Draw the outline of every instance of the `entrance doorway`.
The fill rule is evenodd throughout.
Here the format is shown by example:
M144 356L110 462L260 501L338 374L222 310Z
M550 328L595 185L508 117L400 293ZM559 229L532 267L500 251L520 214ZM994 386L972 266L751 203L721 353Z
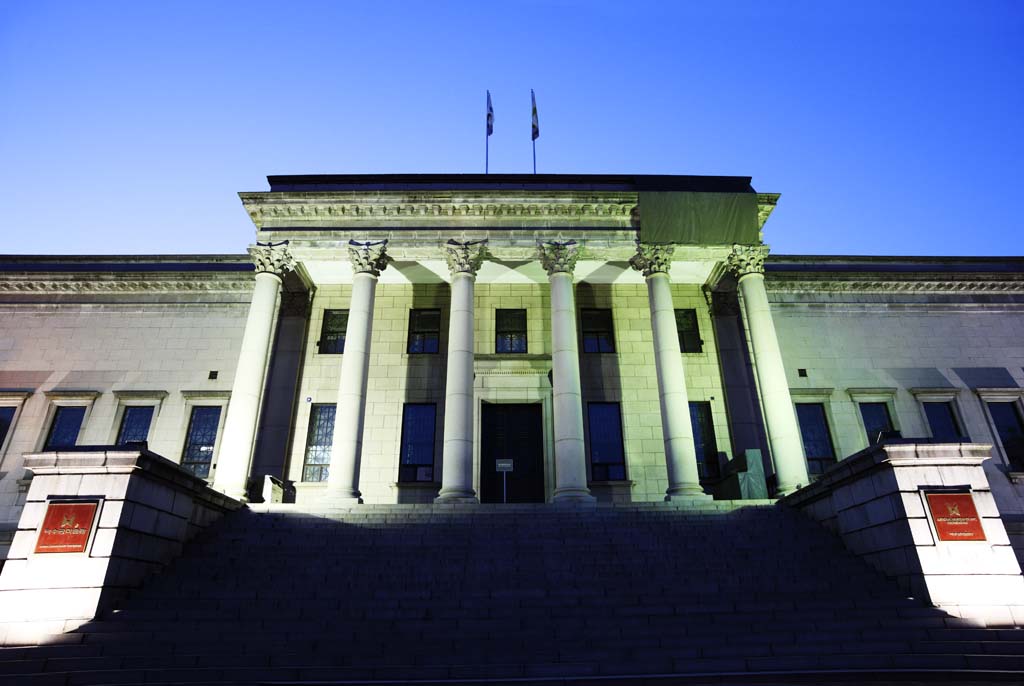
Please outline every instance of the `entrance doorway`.
M544 503L544 475L542 409L541 403L525 404L500 404L484 403L482 407L481 426L481 446L480 495L482 503L503 503L503 479L504 475L508 503ZM507 469L511 460L511 472L499 472L499 459Z

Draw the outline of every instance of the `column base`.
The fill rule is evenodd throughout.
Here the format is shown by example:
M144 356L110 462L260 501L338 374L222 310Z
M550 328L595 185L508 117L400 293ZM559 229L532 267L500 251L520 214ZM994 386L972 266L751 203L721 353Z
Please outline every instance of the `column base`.
M679 484L668 488L664 500L669 502L676 501L713 500L712 496L706 494L698 484Z
M434 504L442 505L447 504L466 504L475 505L479 504L479 500L473 490L456 490L446 491L442 490L434 500Z
M589 490L584 488L566 488L562 489L556 489L552 497L552 504L558 505L579 506L595 505L598 501L594 496L590 494Z

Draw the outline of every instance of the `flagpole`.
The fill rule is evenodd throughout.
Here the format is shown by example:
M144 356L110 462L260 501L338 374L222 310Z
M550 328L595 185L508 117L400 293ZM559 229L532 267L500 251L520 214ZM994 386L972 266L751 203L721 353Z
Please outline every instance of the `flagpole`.
M533 152L533 174L536 174L536 147L535 138L532 142Z
M486 131L486 126L485 128L485 175L489 173L489 135Z

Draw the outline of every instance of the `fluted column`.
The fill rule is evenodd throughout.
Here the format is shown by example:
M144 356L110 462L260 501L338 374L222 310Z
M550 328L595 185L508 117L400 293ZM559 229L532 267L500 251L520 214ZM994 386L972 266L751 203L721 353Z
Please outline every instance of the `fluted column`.
M294 268L294 261L283 244L258 244L249 249L256 270L254 291L247 318L235 373L213 485L218 490L230 496L241 499L246 497L248 474L255 442L255 436L264 389L272 334L279 307L279 296L283 276Z
M630 261L631 266L642 273L647 283L658 385L668 483L665 500L681 497L705 496L699 482L699 474L683 363L670 284L669 273L674 246L668 245L638 243L638 252Z
M386 268L389 258L385 252L387 240L362 243L349 241L348 251L353 271L353 279L344 350L342 356L327 494L329 499L347 502L360 502L359 478L375 292L378 276Z
M728 259L728 266L737 275L747 327L749 332L762 402L777 480L777 494L785 495L808 483L807 469L798 425L764 283L764 262L769 247L735 245Z
M582 408L582 400L573 277L573 271L578 255L578 247L574 241L541 243L539 247L540 259L549 277L552 327L553 415L555 446L555 488L552 499L556 502L594 502L587 485Z
M445 409L442 462L442 487L436 499L437 503L479 503L473 487L473 419L474 415L473 392L474 357L474 289L476 274L484 258L486 241L473 241L460 243L449 239L445 252L451 276L451 301L445 395Z

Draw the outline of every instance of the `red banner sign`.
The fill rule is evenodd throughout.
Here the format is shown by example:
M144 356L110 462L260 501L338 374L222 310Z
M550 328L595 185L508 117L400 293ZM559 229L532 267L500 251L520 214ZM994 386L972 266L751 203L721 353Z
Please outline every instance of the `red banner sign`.
M93 502L53 502L49 503L37 541L34 553L78 553L85 552L99 502Z
M985 541L986 537L972 497L970 493L927 493L926 496L939 539L943 541Z

